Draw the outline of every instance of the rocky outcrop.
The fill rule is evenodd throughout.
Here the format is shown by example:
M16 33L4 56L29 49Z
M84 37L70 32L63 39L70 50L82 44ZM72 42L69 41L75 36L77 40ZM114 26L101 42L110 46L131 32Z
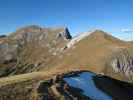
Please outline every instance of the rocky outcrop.
M68 29L69 28L64 27L66 28L60 28L58 29L58 28L54 30L60 30L61 31L57 34L57 38L61 38L61 37L65 39L70 39L68 40L72 39L72 37Z
M129 49L121 49L121 50L116 52L112 54L108 62L109 62L109 64L113 69L115 73L123 73L125 76L130 77L128 76L133 76L133 50Z
M71 39L72 37L70 34L69 30L67 29L69 28L63 28L65 27L61 28L60 27L58 28L53 29L55 28L43 28L36 25L32 25L22 28L18 29L16 32L11 34L11 37L15 39L20 40L31 41L33 39L39 39L40 40L48 38L48 36L49 34L47 33L52 33L56 35L57 33L57 37L61 37L65 39Z
M52 60L58 57L63 51L62 49L67 42L72 38L67 28L60 28L60 27L55 29L53 28L43 28L36 25L29 25L31 26L24 27L19 29L15 32L6 37L1 39L0 42L0 66L3 66L1 67L0 68L0 72L2 69L2 74L3 72L3 67L5 71L6 70L4 75L17 74L31 72L39 70L45 66L46 66L50 65ZM4 76L2 75L0 73L0 76Z
M72 39L72 37L68 29L69 28L65 28L63 32L62 31L63 36L67 39Z
M5 44L0 44L0 63L6 63L17 59L18 49L18 45L17 44L11 45L7 43L3 43Z

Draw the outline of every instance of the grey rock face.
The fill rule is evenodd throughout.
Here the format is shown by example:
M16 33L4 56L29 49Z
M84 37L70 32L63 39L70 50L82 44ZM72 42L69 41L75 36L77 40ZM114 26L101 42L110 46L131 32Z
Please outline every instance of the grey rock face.
M18 29L17 31L11 34L5 38L0 40L3 42L0 41L0 63L2 67L3 68L4 66L4 70L8 70L7 71L3 71L1 68L0 71L2 70L3 74L0 75L0 77L2 76L13 75L23 73L32 72L38 70L40 70L42 67L50 65L51 66L50 64L53 59L62 53L61 49L68 40L71 39L71 36L67 28L55 28L57 29L51 28L42 28L37 26L31 25L33 26L30 26ZM58 34L59 38L55 38ZM39 65L38 63L39 61ZM56 63L55 61L54 63Z
M124 49L118 52L114 53L110 60L110 64L114 71L117 73L121 72L125 74L125 76L127 76L128 77L133 75L133 51L131 50Z
M34 25L30 25L32 26L26 26L28 27L21 28L14 33L16 34L13 34L14 39L24 39L28 41L29 41L34 38L40 38L42 40L44 36L48 34L47 33L51 32L50 31L58 35L55 37L59 38L62 37L66 39L71 39L72 37L70 34L69 30L67 29L69 28L64 27L66 28L60 28L60 27L55 29L51 28L42 28L38 26Z
M57 37L57 39L61 37L64 37L66 39L72 39L72 35L71 37L69 30L66 28L64 28L62 32L61 30L60 34L59 32L56 37Z
M64 29L66 30L62 33L66 39L72 39L72 35L71 37L69 30L66 28Z
M0 57L0 63L3 63L11 61L16 59L17 58L17 54L18 48L17 44L15 45L10 45L6 43L4 44L0 44L0 54L1 52Z

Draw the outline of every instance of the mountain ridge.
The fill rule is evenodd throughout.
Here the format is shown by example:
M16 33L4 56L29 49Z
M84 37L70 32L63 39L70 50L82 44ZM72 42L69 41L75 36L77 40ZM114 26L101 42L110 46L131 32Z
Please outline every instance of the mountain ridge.
M96 90L106 93L114 99L122 100L120 99L126 100L127 98L132 100L132 96L133 80L132 76L133 74L133 43L120 40L101 30L96 30L88 32L84 32L84 33L76 37L72 38L68 28L44 28L33 25L18 29L18 30L10 35L0 39L0 99L4 100L8 99L13 100L19 99L20 100L32 100L55 99L59 100L62 98L66 100L70 98L75 99L75 98L89 100L91 96L90 92L87 93L88 96L84 95L84 91L88 88L93 89L89 91L95 90L93 88L89 88L93 86L87 86L86 82L93 82ZM70 81L75 81L76 84L81 84L88 87L84 89L77 87L72 87L71 84L66 81L62 78L68 76L69 76L68 79L73 79ZM88 72L88 75L91 75L92 71L95 76L83 76L88 78L79 77L78 72ZM96 96L94 92L95 97Z
M1 44L1 57L5 59L1 59L1 66L0 71L2 72L0 76L4 76L11 75L20 74L37 71L42 71L58 67L62 68L68 66L71 70L71 66L73 68L82 69L82 67L86 67L85 69L96 72L97 73L104 73L104 71L107 67L106 66L106 60L108 60L110 56L111 56L117 52L122 49L131 48L133 47L131 43L118 39L111 35L101 30L95 30L81 34L76 37L72 38L72 37L67 27L51 28L43 28L39 26L35 25L31 25L18 29L17 31L6 37L7 42ZM2 67L5 66L7 67Z

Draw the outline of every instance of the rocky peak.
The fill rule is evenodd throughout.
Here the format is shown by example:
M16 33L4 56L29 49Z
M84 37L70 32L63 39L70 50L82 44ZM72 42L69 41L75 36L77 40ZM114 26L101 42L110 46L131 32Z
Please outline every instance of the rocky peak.
M105 32L101 30L96 30L90 34L90 38L97 41L104 42L108 42L117 44L122 43L123 43L123 41L113 36L112 35Z
M72 47L74 45L83 39L87 37L89 37L95 40L100 39L106 38L105 37L106 33L100 30L91 30L93 31L85 32L73 38L67 45L68 48Z
M94 37L97 38L104 38L112 36L107 33L101 30L95 30L89 35Z
M68 39L68 40L72 39L72 37L67 27L60 27L59 28L55 28L51 29L54 31L58 31L57 37L60 38L58 37L63 37L64 39Z
M63 34L66 39L72 39L72 36L71 36L69 31L68 28L65 28Z
M28 38L28 40L32 38L30 37L35 38L37 38L38 36L38 38L45 34L50 35L50 33L53 33L52 37L53 36L58 38L62 37L61 38L67 39L71 39L72 37L70 34L69 30L67 30L69 29L65 27L61 28L62 27L54 28L43 28L39 26L35 25L29 25L31 26L27 26L19 29L15 32L10 35L15 39L16 39L20 40L21 38L21 40L25 38ZM55 36L56 35L58 36Z

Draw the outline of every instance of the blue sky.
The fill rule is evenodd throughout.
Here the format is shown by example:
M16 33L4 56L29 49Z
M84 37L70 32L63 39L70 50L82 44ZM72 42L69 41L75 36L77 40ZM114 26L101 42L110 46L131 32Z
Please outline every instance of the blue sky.
M133 0L0 0L0 34L7 34L14 31L18 28L24 26L32 24L36 24L40 25L44 27L61 26L67 26L72 34L75 35L81 32L90 31L88 30L96 29L100 29L110 33L113 35L126 40L133 40L133 31L127 32L123 32L120 30L124 29L133 30L133 12L132 14L133 8Z

